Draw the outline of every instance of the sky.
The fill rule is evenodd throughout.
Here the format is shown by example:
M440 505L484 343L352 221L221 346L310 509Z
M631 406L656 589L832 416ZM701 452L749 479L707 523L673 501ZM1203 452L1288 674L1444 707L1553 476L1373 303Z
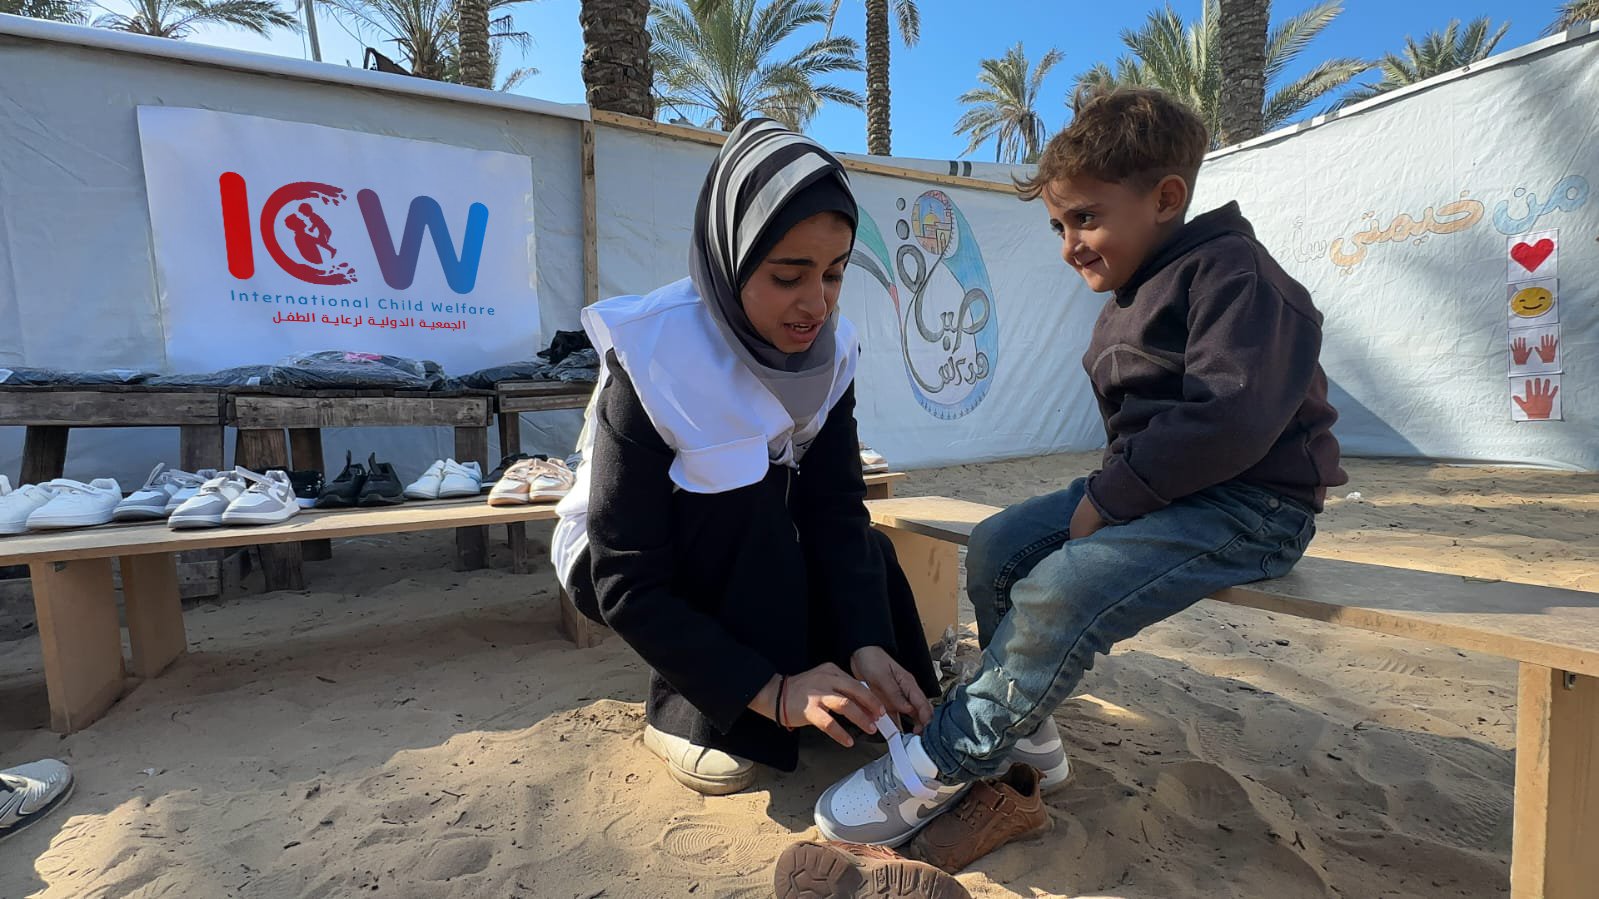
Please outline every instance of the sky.
M908 50L894 37L891 77L893 96L893 152L897 156L985 161L994 159L992 143L962 157L968 140L951 132L962 111L957 96L976 86L979 59L1000 56L1021 38L1030 61L1054 47L1066 54L1044 83L1040 108L1051 130L1061 127L1068 117L1065 102L1076 75L1100 61L1112 61L1124 51L1119 33L1139 26L1158 5L1154 0L1109 0L1099 3L1064 3L1060 0L921 0L921 41ZM1497 25L1509 19L1511 27L1497 52L1536 40L1555 15L1557 0L1345 0L1343 13L1305 51L1289 78L1298 76L1322 59L1345 56L1373 59L1402 47L1406 36L1420 37L1456 18L1467 20L1486 15ZM517 27L531 35L531 44L524 55L511 48L502 62L502 72L519 65L537 67L539 74L523 82L516 92L558 102L583 102L584 91L580 71L582 37L578 22L579 0L529 0L512 8ZM818 140L838 152L865 153L865 112L829 104L808 129ZM304 35L281 31L268 38L208 27L190 40L247 50L310 58ZM363 46L357 35L320 6L317 19L324 62L360 66ZM863 2L847 0L837 30L863 39ZM1309 8L1315 0L1278 0L1273 21ZM1172 4L1186 19L1197 18L1202 0L1173 0ZM833 80L864 93L864 75L843 72ZM379 35L367 42L397 57ZM113 9L127 0L98 0Z

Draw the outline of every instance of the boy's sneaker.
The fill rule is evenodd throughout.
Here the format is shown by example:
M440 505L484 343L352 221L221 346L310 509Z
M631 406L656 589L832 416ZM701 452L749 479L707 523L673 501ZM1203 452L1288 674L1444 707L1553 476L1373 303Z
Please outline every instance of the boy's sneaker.
M346 465L339 475L330 483L325 484L315 504L319 508L344 508L356 506L360 492L367 475L364 466L352 462L352 454L347 452Z
M403 494L406 498L412 499L425 500L437 499L443 477L445 464L444 460L437 460L428 467L419 478L404 487Z
M123 497L115 479L103 478L87 483L59 478L48 482L56 491L55 496L31 513L27 519L27 527L31 529L64 528L91 526L109 523L116 507Z
M483 483L486 487L497 483L511 466L518 462L535 458L541 459L548 458L541 454L533 455L523 453L517 453L504 456L499 464L484 477Z
M513 462L492 485L486 502L491 506L521 505L529 502L529 492L531 484L538 473L536 466L540 464L537 460L527 458Z
M193 473L195 479L192 483L186 482L177 489L168 500L162 517L169 517L177 508L197 494L200 488L205 482L227 473L213 469L201 469Z
M374 453L369 457L366 479L359 492L357 504L363 507L386 506L396 505L405 502L405 489L396 471L390 463L377 461Z
M181 489L188 488L198 489L206 480L198 475L175 469L167 469L164 463L158 463L152 471L143 486L120 501L113 511L113 519L119 521L154 520L165 518L176 506L170 506L171 500Z
M66 802L74 787L74 779L68 766L56 760L46 759L0 771L0 840L20 831L39 820Z
M300 510L288 473L281 470L270 470L261 475L239 467L235 473L249 484L249 488L228 505L221 518L221 523L228 525L260 525L281 523L296 515Z
M529 487L529 502L557 501L565 497L575 485L575 474L562 460L549 460L535 463L535 475Z
M28 521L31 514L43 506L56 496L58 489L48 483L41 485L28 484L7 492L4 496L0 496L0 535L12 535L24 533L28 530Z
M956 879L931 865L905 858L885 847L805 841L791 845L779 857L774 874L776 899L970 899L970 894Z
M895 847L904 844L939 814L953 807L971 784L960 782L947 783L937 778L936 770L921 748L919 736L905 736L884 725L886 718L879 719L879 728L885 737L890 752L829 787L815 806L815 822L823 836L834 841Z
M667 763L668 772L674 780L703 795L726 795L744 790L753 783L755 776L754 763L724 752L696 744L687 739L666 733L646 724L643 736L643 746Z
M314 508L324 486L324 477L323 472L309 469L288 472L288 476L295 495L297 505L302 509Z
M1050 792L1068 783L1071 778L1071 768L1056 723L1050 715L1044 719L1032 734L1018 741L1011 750L1009 760L1014 764L1026 764L1038 770L1041 775L1041 789L1045 792Z
M483 480L481 466L475 461L460 463L453 459L445 460L437 498L475 497L481 494Z
M230 505L248 490L249 483L237 473L246 470L241 468L221 474L205 482L194 495L177 508L168 518L168 526L173 529L189 529L217 527L223 523L223 517Z
M1049 830L1052 822L1042 794L1040 772L1027 764L1013 764L1003 777L986 779L975 784L952 810L940 816L914 837L907 850L909 855L953 874L1008 843Z

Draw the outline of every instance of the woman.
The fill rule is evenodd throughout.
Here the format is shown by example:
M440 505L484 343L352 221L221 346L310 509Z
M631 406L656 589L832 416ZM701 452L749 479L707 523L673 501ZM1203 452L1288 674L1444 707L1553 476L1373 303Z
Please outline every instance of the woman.
M797 767L796 728L813 725L847 747L854 743L842 720L870 734L885 711L926 723L937 683L911 592L888 541L869 525L858 447L853 381L859 349L855 329L835 310L858 215L843 167L819 145L768 120L753 120L735 129L709 172L698 202L690 260L692 276L642 297L617 297L584 309L584 326L603 359L600 382L586 415L576 487L560 505L553 552L559 575L580 611L614 629L652 668L644 744L666 762L673 778L705 794L735 793L753 782L755 761L786 771Z

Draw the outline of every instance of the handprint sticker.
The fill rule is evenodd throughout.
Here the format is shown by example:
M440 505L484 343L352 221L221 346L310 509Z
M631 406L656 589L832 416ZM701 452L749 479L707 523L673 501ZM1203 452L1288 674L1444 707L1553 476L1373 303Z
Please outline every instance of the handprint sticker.
M1512 420L1517 421L1537 421L1564 420L1560 400L1560 377L1556 375L1548 377L1511 378Z
M1510 358L1509 375L1513 377L1557 374L1563 372L1560 325L1511 330L1509 342Z

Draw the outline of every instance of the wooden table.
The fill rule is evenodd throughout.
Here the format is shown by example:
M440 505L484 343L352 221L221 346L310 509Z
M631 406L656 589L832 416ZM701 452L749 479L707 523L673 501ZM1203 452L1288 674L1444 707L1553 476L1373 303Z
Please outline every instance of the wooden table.
M22 465L17 484L40 483L63 476L70 432L74 428L177 427L180 431L180 467L188 471L224 466L224 400L222 390L210 388L159 388L136 385L108 386L0 387L0 426L26 427Z

